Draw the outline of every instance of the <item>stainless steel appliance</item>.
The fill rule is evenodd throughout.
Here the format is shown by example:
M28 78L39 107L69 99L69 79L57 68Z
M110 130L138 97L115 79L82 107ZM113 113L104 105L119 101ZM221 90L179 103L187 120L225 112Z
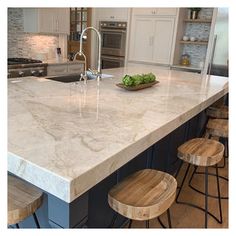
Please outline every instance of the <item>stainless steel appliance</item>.
M110 56L102 55L101 58L101 65L102 69L114 68L123 67L124 65L125 58L123 57L118 57Z
M102 56L101 61L102 59L102 67L103 69L108 68L112 68L124 66L125 56L126 41L127 27L127 22L117 22L105 21L101 21L100 24L100 30L102 38L102 47L101 52Z
M8 58L8 78L12 78L30 76L38 76L36 77L46 76L47 74L47 63L43 63L42 61L38 60L31 59L25 58Z

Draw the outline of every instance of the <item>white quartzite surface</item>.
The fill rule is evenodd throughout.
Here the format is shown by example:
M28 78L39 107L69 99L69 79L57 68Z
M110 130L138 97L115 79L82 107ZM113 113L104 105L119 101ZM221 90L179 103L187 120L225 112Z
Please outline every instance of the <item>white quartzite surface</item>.
M220 98L228 92L228 78L212 76L208 79L202 79L200 74L163 69L153 66L145 66L139 65L102 71L115 77L103 79L99 84L94 80L89 80L86 86L82 81L77 84L56 82L42 78L28 77L8 80L8 171L18 176L65 201L70 202L125 164L137 155ZM133 92L123 90L114 84L120 82L123 75L128 74L147 73L152 72L157 76L160 83L150 88Z

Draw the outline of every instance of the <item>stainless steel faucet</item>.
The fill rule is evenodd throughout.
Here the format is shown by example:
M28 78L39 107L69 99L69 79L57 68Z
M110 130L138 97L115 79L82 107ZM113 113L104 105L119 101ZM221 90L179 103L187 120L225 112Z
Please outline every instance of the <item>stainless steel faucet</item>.
M84 70L85 71L83 75L83 73L80 74L80 81L83 79L86 84L87 80L87 59L84 53L79 51L77 52L76 52L74 56L73 61L75 61L78 54L81 56L83 56L85 61Z
M92 27L89 27L85 28L82 32L80 36L80 47L79 52L76 53L74 58L76 57L77 53L82 56L84 56L85 60L85 76L87 79L86 68L86 57L83 52L82 49L83 36L84 34L87 30L91 30L95 31L98 37L98 63L97 70L98 71L89 69L90 72L94 75L96 75L98 81L100 80L101 74L101 35L100 33L96 28Z

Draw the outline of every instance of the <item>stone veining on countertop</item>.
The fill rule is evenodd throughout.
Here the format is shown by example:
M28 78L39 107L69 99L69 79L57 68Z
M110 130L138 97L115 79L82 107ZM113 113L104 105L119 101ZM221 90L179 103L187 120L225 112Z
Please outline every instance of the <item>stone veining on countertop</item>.
M8 170L13 173L65 201L70 202L133 158L138 154L198 113L222 96L227 93L227 78L211 76L210 80L206 84L199 74L161 69L154 66L128 66L130 67L104 70L105 73L114 75L114 77L103 79L98 86L95 80L88 81L87 86L81 82L77 84L72 83L67 84L35 77L21 78L21 82L11 83L13 79L9 79L8 92L8 148L9 152L8 159ZM157 76L161 83L151 88L134 92L125 91L115 86L124 74L146 73L152 71Z

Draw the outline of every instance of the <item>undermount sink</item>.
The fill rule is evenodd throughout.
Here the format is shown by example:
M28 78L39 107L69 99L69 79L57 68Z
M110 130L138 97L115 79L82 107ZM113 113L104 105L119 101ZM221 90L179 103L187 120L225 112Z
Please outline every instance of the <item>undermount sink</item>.
M70 74L70 75L54 76L50 77L46 77L46 79L52 80L60 82L67 83L73 82L80 81L80 75L76 74Z
M54 76L50 77L46 77L46 79L52 80L65 83L68 83L80 81L80 75L76 74L70 74L70 75ZM96 76L88 73L87 76L88 80L96 79ZM107 74L102 74L101 77L102 79L106 78L110 78L114 76Z

